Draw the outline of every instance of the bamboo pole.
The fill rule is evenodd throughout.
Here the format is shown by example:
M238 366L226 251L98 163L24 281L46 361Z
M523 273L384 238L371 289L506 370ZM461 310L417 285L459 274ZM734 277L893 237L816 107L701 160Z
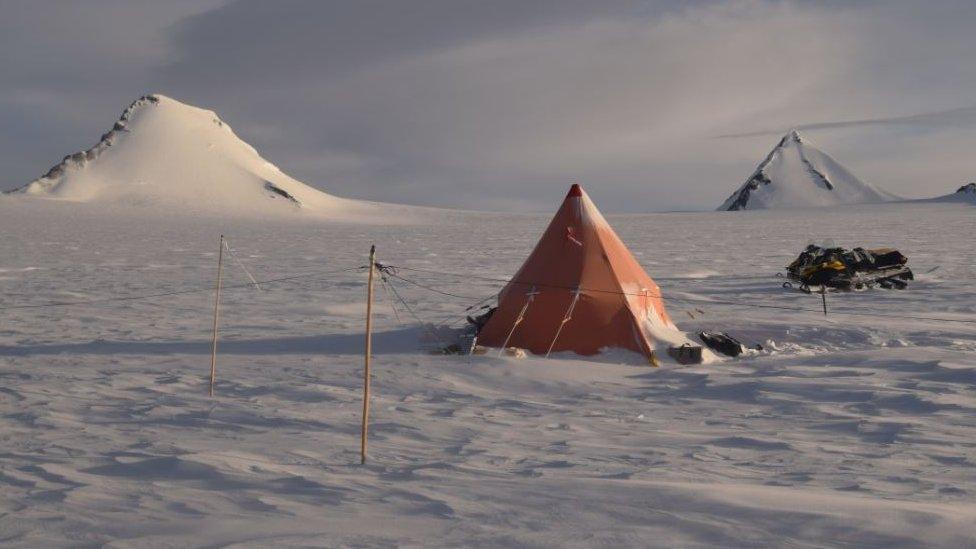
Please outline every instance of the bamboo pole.
M224 236L220 235L219 242L218 265L217 277L215 293L214 312L212 336L212 349L211 360L210 377L209 396L213 397L216 378L216 360L218 333L219 307L222 282L222 261L224 246Z
M825 317L828 313L827 308L826 295L826 291L825 286L821 286L821 291L823 310Z
M375 267L375 245L370 247L369 264L369 270L367 288L366 324L365 341L364 374L364 388L361 433L361 464L365 464L367 452L368 428L368 420L370 399L371 377L371 348L372 322L373 286Z

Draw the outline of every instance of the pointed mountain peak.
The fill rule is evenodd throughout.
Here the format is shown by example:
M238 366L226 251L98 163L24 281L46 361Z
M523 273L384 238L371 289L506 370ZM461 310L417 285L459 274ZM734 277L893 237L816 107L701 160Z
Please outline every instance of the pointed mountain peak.
M898 199L894 195L860 180L830 156L816 148L794 128L788 131L742 186L720 206L718 210L730 210L819 207L848 204L885 202Z
M192 106L158 93L142 95L127 106L109 131L91 148L67 156L40 178L12 192L68 201L105 203L115 206L137 206L228 215L238 214L259 215L302 211L324 213L337 216L350 212L358 214L372 207L367 203L337 198L310 187L290 177L266 160L251 146L242 140L212 111Z

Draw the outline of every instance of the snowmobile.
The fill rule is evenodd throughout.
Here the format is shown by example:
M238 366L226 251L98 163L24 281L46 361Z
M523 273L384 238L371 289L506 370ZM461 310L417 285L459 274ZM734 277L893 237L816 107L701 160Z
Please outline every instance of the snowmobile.
M810 244L786 269L790 282L783 283L784 288L793 288L793 282L799 283L799 290L809 292L812 287L828 288L847 291L864 289L877 285L887 289L906 289L908 280L913 280L914 276L907 264L908 258L895 249L883 248L868 250L860 247L849 250L838 247L825 248Z

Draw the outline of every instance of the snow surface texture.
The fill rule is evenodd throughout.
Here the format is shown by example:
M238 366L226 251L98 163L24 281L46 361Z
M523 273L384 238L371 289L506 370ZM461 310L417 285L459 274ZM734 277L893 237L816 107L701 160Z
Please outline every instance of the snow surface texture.
M875 203L898 200L897 196L862 181L835 160L812 145L806 137L794 130L785 135L745 183L719 207L721 211L835 206L845 204Z
M240 139L214 112L190 106L160 94L143 96L131 104L109 132L91 149L70 155L40 178L12 193L79 202L94 202L113 207L163 208L226 216L266 217L270 215L339 218L371 218L380 215L379 205L339 198L322 192L295 180L261 157L255 149ZM408 208L383 206L386 215L405 212Z
M888 204L868 207L729 215L707 213L610 216L610 222L661 287L676 323L685 330L727 330L749 343L762 342L770 352L703 366L659 368L561 356L554 359L434 356L417 349L423 335L401 309L398 323L383 288L377 288L374 393L369 463L358 465L364 272L295 279L253 290L234 261L227 261L216 398L207 398L212 294L204 293L62 308L0 309L0 540L12 547L314 546L911 547L973 547L976 539L976 326L901 318L899 314L975 318L976 304L973 208L957 204ZM42 201L0 201L0 304L91 299L189 287L211 287L219 232L259 280L363 265L369 243L376 242L381 262L500 279L512 275L533 247L549 216L443 213L422 225L401 226L330 223L216 222L105 214L100 205ZM828 295L831 316L821 315L819 297L783 291L774 275L806 245L810 234L847 246L894 246L906 253L919 276L907 290ZM499 290L501 283L402 272L403 276L473 299L454 299L399 282L396 287L423 319L461 318L468 303ZM750 304L805 308L808 312L753 308ZM893 317L841 316L840 311L873 312Z

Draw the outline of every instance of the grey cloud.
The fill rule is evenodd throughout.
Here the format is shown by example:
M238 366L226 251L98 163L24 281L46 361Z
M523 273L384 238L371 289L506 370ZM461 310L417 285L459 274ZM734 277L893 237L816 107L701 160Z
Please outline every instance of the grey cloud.
M713 139L717 135L761 135L814 119L820 142L862 177L907 195L932 194L967 176L965 162L952 162L945 142L976 144L973 110L953 107L971 104L976 66L969 62L976 40L969 30L976 18L976 5L964 2L790 0L615 1L565 0L330 0L141 2L118 0L60 2L0 0L0 70L8 77L0 91L0 118L7 130L0 137L1 189L24 184L69 152L92 144L133 97L152 90L216 111L267 158L305 182L344 196L472 208L548 209L570 181L581 180L608 211L642 211L713 207L733 190L771 146L760 139ZM920 112L924 114L887 119L864 113Z
M739 111L715 100L719 88L738 100L751 100L753 78L811 49L804 42L766 52L768 38L751 31L765 24L794 26L804 13L791 7L752 2L715 3L635 2L433 2L418 15L403 17L378 8L391 3L335 3L293 2L273 18L265 6L243 1L191 19L175 33L180 59L166 67L167 89L180 89L187 101L216 107L243 137L252 140L287 171L333 192L356 197L471 207L490 207L503 195L507 204L521 196L522 208L545 204L574 179L610 188L610 207L643 210L693 206L709 186L701 167L715 161L700 157L690 160L700 167L682 169L673 161L674 143L701 131L709 111L725 117ZM785 97L789 90L812 86L829 68L818 62L769 97ZM821 16L816 17L796 31L814 46L826 41L817 35ZM356 159L335 169L321 158ZM728 39L745 45L723 51ZM703 71L711 62L727 65ZM682 154L693 154L693 139ZM747 71L731 67L748 61ZM302 31L317 24L316 33Z
M111 125L128 103L152 87L152 70L167 58L170 44L165 29L189 15L212 8L222 0L168 0L164 2L145 0L88 0L84 1L0 0L0 167L0 191L18 187L41 175L65 155L92 146Z
M517 34L523 30L606 17L644 17L662 3L643 0L594 1L590 0L432 0L414 1L392 0L286 0L271 2L260 0L239 0L218 9L184 20L173 35L178 57L166 69L169 76L176 78L191 77L203 82L253 80L281 75L300 80L337 77L340 73L398 57L452 47L486 38Z

